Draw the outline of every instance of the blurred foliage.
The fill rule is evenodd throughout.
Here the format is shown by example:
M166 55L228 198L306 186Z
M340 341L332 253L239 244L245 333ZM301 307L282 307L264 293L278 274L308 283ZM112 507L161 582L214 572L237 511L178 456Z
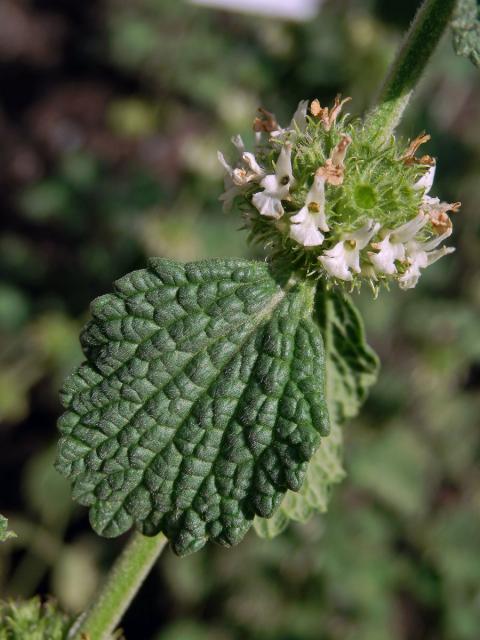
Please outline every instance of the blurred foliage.
M70 622L69 618L58 612L54 604L50 602L42 604L38 597L23 603L9 602L0 604L0 640L7 640L47 640L65 640Z
M14 532L8 529L8 521L4 516L0 514L0 542L4 542L10 538L17 536Z
M452 25L454 45L457 54L469 58L475 66L480 66L480 3L476 0L459 0L457 8L455 18Z
M66 483L51 468L59 407L57 390L65 374L82 360L77 335L87 316L89 300L111 289L111 282L155 255L187 260L213 256L262 257L247 246L239 218L222 214L217 199L221 189L221 169L216 162L216 149L229 150L229 137L238 131L251 140L251 124L256 106L270 107L284 124L300 99L317 97L327 103L338 91L353 96L349 111L358 115L368 106L418 2L387 3L376 0L326 1L315 21L294 24L215 11L164 0L97 0L87 3L52 0L4 0L0 5L0 70L5 88L0 104L2 221L0 244L0 466L2 475L0 509L19 536L0 546L0 584L5 595L53 594L62 608L74 614L86 606L104 569L110 565L123 542L101 540L91 532L84 509L73 508ZM428 152L439 157L435 195L464 204L454 220L456 253L433 267L413 292L382 293L375 303L367 293L360 300L370 341L381 356L382 372L361 417L344 428L347 478L333 492L329 514L290 528L271 542L251 534L234 551L211 547L182 561L166 552L123 621L127 637L151 640L478 640L480 624L480 315L480 180L480 86L477 68L455 55L447 38L433 60L401 128L408 138L425 129L433 135Z

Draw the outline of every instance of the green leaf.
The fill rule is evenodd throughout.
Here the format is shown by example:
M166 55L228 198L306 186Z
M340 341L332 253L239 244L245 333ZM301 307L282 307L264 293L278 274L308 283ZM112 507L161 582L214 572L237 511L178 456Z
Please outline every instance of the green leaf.
M480 66L480 5L479 0L459 0L457 6L452 23L453 40L454 48L457 54L464 57L468 57L476 66Z
M324 439L310 462L304 482L299 492L288 491L285 496L280 506L271 518L256 517L254 522L255 530L259 536L270 539L281 533L288 525L292 521L304 523L316 512L323 513L327 511L330 494L332 486L342 480L345 475L342 465L342 433L339 425L331 424L331 434Z
M325 344L327 375L327 401L332 421L341 425L347 420L357 415L368 394L370 388L375 382L378 376L379 362L377 355L367 344L362 318L349 296L338 290L326 291L319 290L316 299L316 317L320 325Z
M314 318L314 290L310 283L287 281L273 274L267 265L243 260L215 260L181 265L163 259L151 259L148 269L134 272L117 281L114 292L92 302L92 318L80 338L87 361L66 382L61 396L67 410L58 423L63 436L58 447L57 469L73 481L73 496L82 504L90 507L91 524L98 533L110 537L119 535L134 525L147 536L163 531L177 554L184 554L201 548L209 538L228 547L241 541L256 515L271 517L287 490L300 490L309 462L322 436L329 432L325 396L325 358L320 328Z
M331 421L331 434L324 439L311 461L303 484L299 492L288 491L275 515L271 519L255 518L255 530L261 537L272 538L282 532L288 525L290 521L305 522L316 512L326 512L332 486L342 480L345 475L342 464L342 434L340 425L357 414L368 392L369 387L375 382L378 371L378 358L366 342L362 320L350 297L337 290L327 291L319 287L315 303L316 313L315 318L318 323L323 336L326 354L326 388L327 404Z
M9 539L12 538L16 537L16 534L12 531L8 529L8 520L4 516L0 514L0 542L4 542Z

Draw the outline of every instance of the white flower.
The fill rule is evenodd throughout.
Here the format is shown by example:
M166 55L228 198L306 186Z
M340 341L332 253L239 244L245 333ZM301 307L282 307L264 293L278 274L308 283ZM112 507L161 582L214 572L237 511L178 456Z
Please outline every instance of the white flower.
M235 197L243 192L248 185L253 182L259 182L265 174L264 170L258 163L253 153L245 151L245 146L240 135L232 137L232 142L238 150L240 157L238 165L234 168L227 162L223 154L219 150L217 154L219 161L225 170L224 185L225 192L219 198L224 204L224 210L230 210Z
M307 123L307 115L309 100L304 100L299 102L296 110L292 118L289 126L284 128L278 126L278 128L270 132L270 137L283 140L288 137L290 138L299 131L302 132L305 130Z
M258 163L253 153L248 152L244 152L241 157L241 162L240 166L234 169L232 173L232 181L238 186L246 186L251 182L258 182L265 175L265 171Z
M419 190L424 190L424 196L427 196L431 189L432 188L436 170L436 166L434 163L427 171L414 185L414 189Z
M306 120L309 102L308 100L304 100L299 102L296 110L293 116L291 121L290 128L292 130L298 129L303 132L305 130L307 122Z
M290 218L292 224L290 230L290 237L305 247L321 245L324 240L324 236L319 229L325 232L329 231L325 215L325 203L324 178L316 175L313 184L308 193L306 199L305 204L295 215Z
M460 202L451 203L445 202L441 202L438 197L431 197L429 193L432 186L435 174L435 164L415 183L414 188L419 189L424 189L422 201L422 210L428 217L435 230L439 234L452 228L452 223L448 213L458 211L461 205Z
M425 268L429 266L445 255L447 255L455 251L455 247L443 247L437 250L436 248L441 242L451 235L451 228L444 233L436 238L424 243L420 243L414 240L407 243L406 250L406 258L409 266L405 272L399 279L399 284L402 289L407 289L415 287L421 274L421 269Z
M260 184L263 188L263 192L258 192L253 195L252 202L262 216L278 219L283 215L284 211L281 201L288 197L290 188L294 182L291 161L291 155L292 147L290 143L286 143L282 148L277 161L275 174L270 174L266 176L261 180Z
M428 217L421 212L418 216L394 230L387 233L382 241L372 245L373 248L378 250L378 253L369 252L369 258L374 267L376 272L388 275L392 275L397 272L395 261L405 259L405 243L413 239L420 229L424 227L428 221Z
M233 169L225 159L224 155L219 150L217 154L219 162L221 163L225 171L224 182L224 193L218 199L223 202L223 211L228 211L232 208L233 202L236 196L239 195L242 191L233 181Z
M355 232L348 234L331 249L325 252L319 259L328 273L334 277L348 281L352 280L352 271L356 273L360 273L360 251L366 247L374 235L378 232L380 225L370 219L364 226Z

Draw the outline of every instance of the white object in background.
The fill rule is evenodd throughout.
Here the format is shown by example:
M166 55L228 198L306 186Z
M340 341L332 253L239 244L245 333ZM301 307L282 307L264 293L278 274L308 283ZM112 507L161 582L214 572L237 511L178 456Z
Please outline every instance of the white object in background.
M313 18L317 13L320 6L324 0L189 0L192 4L238 12L259 14L282 19L301 21L307 20Z

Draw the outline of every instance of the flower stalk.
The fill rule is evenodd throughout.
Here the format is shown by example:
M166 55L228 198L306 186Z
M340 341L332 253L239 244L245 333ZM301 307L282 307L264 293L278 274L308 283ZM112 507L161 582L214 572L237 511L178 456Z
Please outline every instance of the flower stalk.
M109 640L155 562L165 547L167 540L163 534L152 537L147 537L137 532L132 537L112 567L101 590L90 608L73 627L68 635L70 640Z
M366 124L370 128L384 139L388 139L397 126L417 84L429 60L451 19L454 11L457 0L425 0L419 9L392 64L377 100L377 106L369 114Z

